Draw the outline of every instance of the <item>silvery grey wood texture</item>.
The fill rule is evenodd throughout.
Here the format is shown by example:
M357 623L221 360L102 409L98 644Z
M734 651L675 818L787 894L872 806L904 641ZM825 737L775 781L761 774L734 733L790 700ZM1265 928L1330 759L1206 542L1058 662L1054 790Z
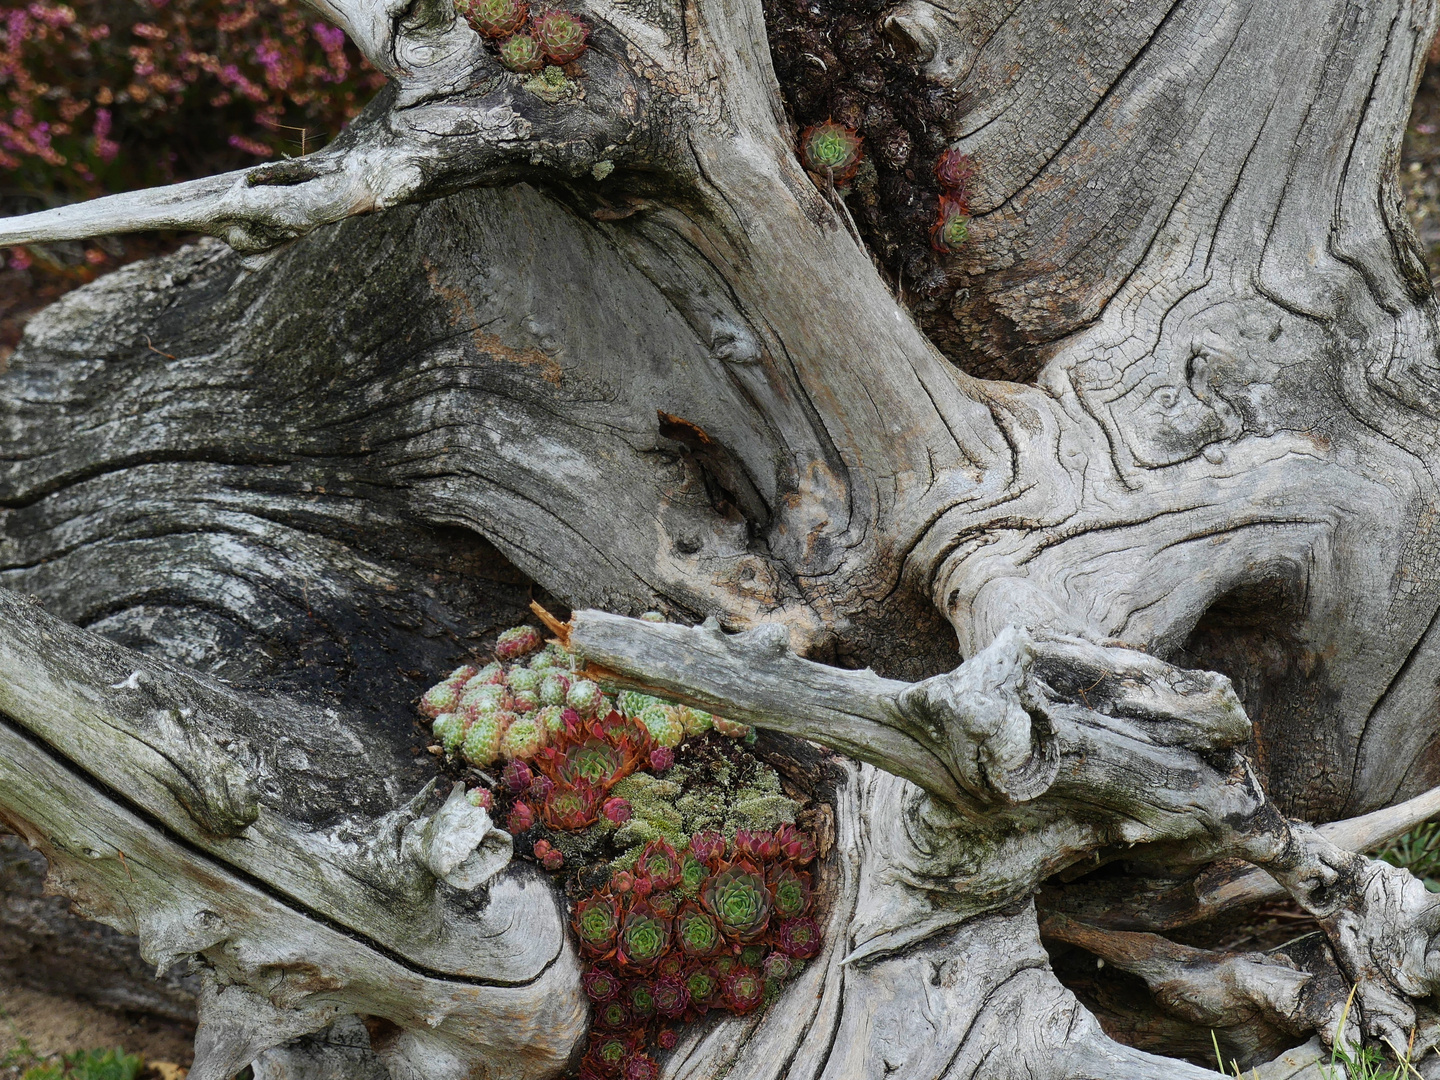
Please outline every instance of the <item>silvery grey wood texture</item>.
M701 1030L666 1065L678 1075L1187 1077L1201 1070L1114 1044L1049 970L1031 894L1048 878L1071 935L1151 973L1160 998L1252 1051L1315 1026L1331 1040L1333 1009L1304 1007L1294 966L1178 953L1127 933L1176 915L1129 878L1191 878L1224 856L1259 864L1326 926L1334 969L1358 985L1359 1029L1402 1038L1434 984L1435 903L1413 879L1356 856L1299 822L1369 811L1438 782L1435 308L1392 183L1398 137L1436 14L1428 0L1308 3L906 0L886 22L963 116L949 136L979 162L970 243L954 264L975 281L952 305L977 340L1010 343L1035 373L1034 385L977 381L937 354L873 264L837 194L799 168L755 2L584 6L596 30L583 82L550 99L505 73L443 3L396 11L347 3L329 10L394 82L340 141L304 159L7 222L0 243L160 225L211 230L254 259L209 244L115 273L39 316L0 383L0 582L51 607L0 602L4 817L49 857L56 882L163 956L196 955L206 972L199 1078L355 1013L395 1026L374 1048L393 1074L554 1073L578 1038L582 1007L556 895L511 866L480 819L428 792L407 714L416 683L463 655L466 624L509 603L494 549L568 606L715 618L746 638L582 614L574 634L596 661L751 721L834 746L861 760L836 789L827 952L769 1014ZM1074 929L1128 886L1133 926ZM1087 859L1123 871L1109 878L1052 878Z

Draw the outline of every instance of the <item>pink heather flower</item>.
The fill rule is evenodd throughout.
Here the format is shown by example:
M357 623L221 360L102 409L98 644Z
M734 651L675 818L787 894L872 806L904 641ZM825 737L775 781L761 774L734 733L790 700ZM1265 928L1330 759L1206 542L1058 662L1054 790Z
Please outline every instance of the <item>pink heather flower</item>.
M26 270L32 263L32 257L26 248L21 247L11 248L11 255L8 264L11 269L18 270Z
M626 799L619 797L611 797L605 801L602 807L602 813L605 818L616 825L623 825L631 819L632 813L630 804Z
M343 49L345 38L344 32L338 28L332 27L316 21L311 27L313 35L324 51L328 53L338 52Z
M273 156L274 152L271 148L257 141L238 135L231 135L228 140L229 145L235 148L259 157L268 158Z

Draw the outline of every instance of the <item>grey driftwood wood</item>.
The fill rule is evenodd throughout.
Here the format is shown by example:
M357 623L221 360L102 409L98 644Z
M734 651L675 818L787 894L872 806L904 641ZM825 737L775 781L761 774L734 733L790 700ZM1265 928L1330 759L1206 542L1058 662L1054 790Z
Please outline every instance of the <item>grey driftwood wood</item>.
M904 0L876 19L947 117L939 133L977 160L970 243L946 264L946 305L964 348L943 355L919 327L920 296L879 271L833 185L801 169L758 1L587 2L595 31L580 81L544 97L503 71L446 2L318 4L392 81L342 138L305 158L0 222L0 245L165 226L221 237L112 274L35 317L0 386L0 822L45 854L56 889L129 934L160 967L190 957L203 982L195 1080L218 1080L253 1058L262 1077L384 1071L395 1077L555 1076L582 1037L585 1007L559 895L508 856L508 836L434 780L411 710L417 691L522 610L532 581L578 613L568 632L587 658L622 677L833 749L826 952L764 1017L709 1024L667 1059L667 1077L1201 1077L1199 1067L1112 1040L1051 969L1041 932L1144 980L1152 1034L1215 1030L1227 1052L1276 1080L1316 1069L1308 1038L1433 1039L1440 906L1413 877L1352 853L1431 815L1440 766L1436 450L1440 437L1436 305L1393 181L1401 129L1436 18L1430 1ZM1321 921L1325 939L1269 955L1177 947L1163 932L1283 890ZM621 618L655 607L697 628ZM978 379L998 362L1027 382ZM1337 1030L1352 985L1353 1025Z

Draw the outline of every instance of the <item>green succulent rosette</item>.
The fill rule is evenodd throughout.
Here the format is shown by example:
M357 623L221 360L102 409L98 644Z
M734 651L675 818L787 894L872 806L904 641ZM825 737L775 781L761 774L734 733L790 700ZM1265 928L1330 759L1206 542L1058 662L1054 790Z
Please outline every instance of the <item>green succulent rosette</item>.
M521 33L507 38L500 44L499 53L501 63L509 70L520 73L536 72L544 68L545 58L533 35Z
M685 984L694 1004L703 1008L713 1001L721 991L721 980L713 969L707 966L692 969L685 976Z
M585 50L589 29L587 25L568 12L557 10L548 10L534 19L534 33L547 59L556 64L565 64L578 58Z
M782 918L794 918L805 914L810 910L812 895L808 874L785 867L770 878L770 889L774 911Z
M847 182L854 177L862 154L862 140L855 131L831 120L805 129L801 136L801 156L806 169L823 176L829 174L837 184Z
M650 842L643 850L635 865L636 873L650 879L655 889L660 890L669 889L681 880L681 861L674 847L662 838Z
M694 958L707 958L714 955L724 944L724 937L715 919L708 914L692 907L686 907L675 920L675 937L683 952Z
M653 912L646 903L640 902L626 915L619 933L617 955L622 968L645 970L655 965L670 947L670 921Z
M747 868L736 866L725 870L711 878L702 892L702 900L707 911L715 917L725 935L742 942L750 942L763 935L768 925L772 909L770 892L761 878Z
M697 859L691 854L687 853L682 862L680 877L679 888L682 894L690 898L698 897L706 881L710 875L709 867Z
M577 904L572 922L583 953L593 957L604 957L610 955L614 950L620 926L619 910L615 901L608 896L591 896Z

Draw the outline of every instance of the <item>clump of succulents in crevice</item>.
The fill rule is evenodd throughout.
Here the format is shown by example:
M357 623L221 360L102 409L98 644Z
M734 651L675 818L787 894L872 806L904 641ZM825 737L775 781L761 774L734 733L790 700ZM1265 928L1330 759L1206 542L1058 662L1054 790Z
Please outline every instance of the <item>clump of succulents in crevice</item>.
M779 774L748 749L757 736L744 724L647 695L600 685L577 671L570 652L525 625L499 635L491 664L463 666L422 695L420 711L432 720L436 752L467 772L471 802L486 809L515 836L515 850L561 876L573 906L573 925L587 963L584 987L593 1004L592 1031L580 1077L646 1078L659 1074L651 1051L674 1046L679 1026L712 1012L747 1013L765 1004L820 947L820 934L812 913L814 840L795 824L805 807L784 790Z
M543 72L540 84L551 89L567 86L568 82L561 68L578 60L588 47L590 28L583 20L566 10L550 7L535 13L526 0L455 0L456 10L480 36L490 42L501 63L512 72L532 75Z
M969 216L969 183L975 172L973 160L956 149L948 148L940 155L934 167L935 176L941 187L936 220L930 230L931 245L939 252L952 253L968 238Z
M576 904L572 921L587 967L581 981L594 1009L588 1049L580 1069L581 1080L657 1076L658 1066L646 1052L651 1046L667 1049L676 1045L679 1027L714 1011L746 1015L770 1001L820 948L821 934L813 915L813 881L808 868L817 854L809 836L784 824L777 831L739 831L729 842L717 832L696 833L679 848L660 838L645 845L630 871L617 871L608 882Z

